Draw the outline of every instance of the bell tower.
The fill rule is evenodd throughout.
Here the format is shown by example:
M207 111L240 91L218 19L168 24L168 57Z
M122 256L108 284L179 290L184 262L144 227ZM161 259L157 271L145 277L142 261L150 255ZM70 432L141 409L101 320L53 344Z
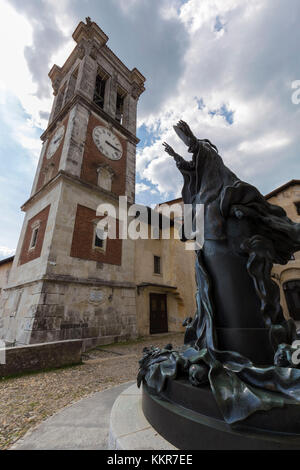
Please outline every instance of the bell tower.
M130 71L107 45L108 38L96 23L87 18L86 23L80 22L73 34L76 46L62 67L54 65L49 73L53 88L54 100L47 128L41 137L43 145L30 197L22 207L25 217L8 285L1 297L0 338L11 344L25 344L83 338L87 344L100 344L136 336L136 313L134 271L134 241L117 239L100 240L95 230L99 218L96 213L99 203L109 203L114 205L118 214L118 196L127 196L128 202L133 203L135 199L135 166L137 138L136 133L137 106L139 97L144 90L145 77L135 68Z

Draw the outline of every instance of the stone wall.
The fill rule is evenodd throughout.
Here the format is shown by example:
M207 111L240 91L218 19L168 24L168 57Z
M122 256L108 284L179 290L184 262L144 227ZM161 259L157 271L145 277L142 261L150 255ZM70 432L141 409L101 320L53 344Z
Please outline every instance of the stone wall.
M0 377L15 375L26 372L32 372L46 369L78 364L81 362L82 346L82 341L78 340L73 340L71 341L64 341L42 344L38 344L19 347L11 347L5 349L5 364L0 364ZM0 356L2 359L3 353L3 349Z
M10 261L3 263L5 262L0 263L0 296L1 294L1 289L5 288L7 284L9 276L10 271L12 266L13 260L13 256L12 258L11 256Z
M188 315L193 317L196 309L195 296L196 291L195 272L195 253L185 249L185 244L179 240L174 236L174 228L172 227L170 231L170 239L163 239L164 234L160 232L160 239L152 239L144 240L140 239L135 241L135 273L136 283L138 287L136 299L137 305L137 322L139 335L148 335L150 328L150 293L167 294L168 328L170 332L183 331L182 322ZM161 274L154 274L154 256L160 257L161 261ZM149 227L149 236L151 235Z

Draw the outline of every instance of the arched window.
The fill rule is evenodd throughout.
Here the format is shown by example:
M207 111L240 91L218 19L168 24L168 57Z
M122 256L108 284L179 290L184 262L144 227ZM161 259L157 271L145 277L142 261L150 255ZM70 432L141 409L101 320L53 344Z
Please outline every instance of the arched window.
M108 75L104 72L99 70L97 76L96 75L96 80L93 100L96 105L102 109L104 109L105 92Z

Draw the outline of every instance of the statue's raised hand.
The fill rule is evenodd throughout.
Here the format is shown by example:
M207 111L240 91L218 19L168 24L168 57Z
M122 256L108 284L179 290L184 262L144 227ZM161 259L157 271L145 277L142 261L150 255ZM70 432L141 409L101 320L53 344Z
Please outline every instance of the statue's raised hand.
M177 154L171 146L165 142L162 145L166 148L164 149L170 156L174 157L174 158L178 156Z

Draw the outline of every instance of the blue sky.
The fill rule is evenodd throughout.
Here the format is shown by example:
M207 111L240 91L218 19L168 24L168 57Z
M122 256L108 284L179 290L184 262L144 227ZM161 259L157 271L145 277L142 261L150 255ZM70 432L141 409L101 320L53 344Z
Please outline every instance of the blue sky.
M48 124L45 118L51 107L52 93L47 74L54 62L61 66L74 46L71 36L78 22L89 16L109 35L109 46L129 68L137 67L147 78L146 91L140 99L138 118L138 136L141 140L137 154L137 201L150 205L180 196L181 178L172 159L163 152L161 143L165 140L188 159L185 150L173 131L172 126L180 118L186 120L199 138L207 138L216 144L226 164L242 179L256 185L264 194L293 178L299 178L299 128L300 106L292 103L292 81L300 79L299 30L300 4L298 0L289 0L288 4L282 0L170 0L46 0L2 0L0 7L0 55L2 66L0 81L0 202L0 258L12 254L17 244L23 217L19 207L29 196L41 147L39 137Z

